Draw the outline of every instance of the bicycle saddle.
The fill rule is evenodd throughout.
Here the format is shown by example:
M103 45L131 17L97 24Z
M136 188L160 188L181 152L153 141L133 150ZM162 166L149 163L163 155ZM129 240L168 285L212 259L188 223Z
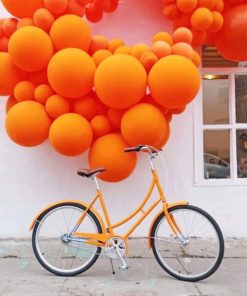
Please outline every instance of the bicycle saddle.
M107 170L104 168L97 168L95 169L79 169L77 173L79 176L86 177L91 177L98 174L99 173L104 172Z

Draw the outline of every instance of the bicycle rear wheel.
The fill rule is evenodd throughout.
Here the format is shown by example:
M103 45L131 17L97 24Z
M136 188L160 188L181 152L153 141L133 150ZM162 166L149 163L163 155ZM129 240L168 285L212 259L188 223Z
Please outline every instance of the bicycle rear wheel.
M53 273L60 276L74 276L86 271L89 268L96 262L101 251L101 248L96 246L70 239L69 235L78 220L87 209L81 204L66 202L68 203L62 203L48 209L38 218L33 231L32 242L34 253L37 259L44 268ZM85 218L77 230L78 232L95 233L102 233L101 225L95 215L90 211L88 211Z
M192 282L198 281L206 278L213 274L218 268L223 258L224 252L224 242L222 233L217 223L208 213L197 207L189 205L177 206L169 209L169 213L176 223L186 241L185 245L182 244L179 239L175 237L163 213L156 219L151 231L151 243L154 255L161 267L172 276L180 280Z

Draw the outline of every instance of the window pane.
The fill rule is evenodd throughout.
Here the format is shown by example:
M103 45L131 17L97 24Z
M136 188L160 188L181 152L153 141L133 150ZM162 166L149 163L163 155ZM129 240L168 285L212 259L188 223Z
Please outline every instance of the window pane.
M203 76L203 108L204 124L225 124L229 123L229 81L227 75L215 75L207 74Z
M237 130L237 155L238 173L238 177L241 178L247 178L247 130Z
M235 83L236 103L236 119L237 123L246 123L247 121L247 75L236 75L235 78Z
M230 130L216 130L211 131L207 130L208 131L204 131L204 179L221 179L230 178Z

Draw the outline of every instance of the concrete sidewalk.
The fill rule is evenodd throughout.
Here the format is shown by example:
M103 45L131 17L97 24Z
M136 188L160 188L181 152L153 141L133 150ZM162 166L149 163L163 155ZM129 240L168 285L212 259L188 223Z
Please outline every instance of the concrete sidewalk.
M157 295L192 296L247 296L247 240L227 240L225 256L224 260L219 270L211 277L199 283L190 283L182 282L172 278L162 270L154 258L152 252L148 251L146 241L142 239L130 241L132 251L127 259L130 268L126 272L117 270L118 262L115 263L116 271L117 272L114 276L111 272L110 261L104 257L100 258L92 268L82 275L72 278L64 278L55 276L45 271L39 264L33 256L30 244L30 241L0 241L0 295L7 296L21 295L30 296L65 296L69 295L74 296L117 296L121 295L126 296L153 296Z

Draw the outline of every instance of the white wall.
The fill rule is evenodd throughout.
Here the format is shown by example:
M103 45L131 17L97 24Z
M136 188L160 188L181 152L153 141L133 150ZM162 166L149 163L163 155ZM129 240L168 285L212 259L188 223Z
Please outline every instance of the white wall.
M77 176L75 171L79 168L88 166L86 155L74 158L66 158L54 152L48 142L36 148L27 149L17 146L7 137L4 127L6 98L1 98L0 103L0 212L0 238L7 237L23 237L29 235L28 226L37 212L48 204L61 199L82 199L88 202L94 193L94 187L92 183ZM167 179L164 172L167 170L169 176L168 187L168 196L171 201L185 199L209 211L219 223L225 235L234 237L243 236L247 237L246 217L247 205L247 188L243 186L221 187L194 187L194 173L193 168L194 164L193 119L193 108L191 104L183 115L175 117L172 122L171 138L163 153L166 160L166 169L159 162L158 168L162 175L162 180ZM94 26L94 31L98 34L102 33L110 37L121 37L131 44L150 41L152 35L159 30L164 30L167 25L161 15L161 5L159 1L143 0L134 0L126 2L132 4L132 8L127 10L123 3L116 13L105 17L102 23ZM101 183L114 222L119 220L136 207L147 189L150 178L148 168L148 164L142 156L139 160L137 169L129 179L117 184ZM133 234L146 236L150 223L150 218ZM0 5L0 17L5 15ZM140 6L135 8L134 2ZM146 22L147 17L151 19Z

